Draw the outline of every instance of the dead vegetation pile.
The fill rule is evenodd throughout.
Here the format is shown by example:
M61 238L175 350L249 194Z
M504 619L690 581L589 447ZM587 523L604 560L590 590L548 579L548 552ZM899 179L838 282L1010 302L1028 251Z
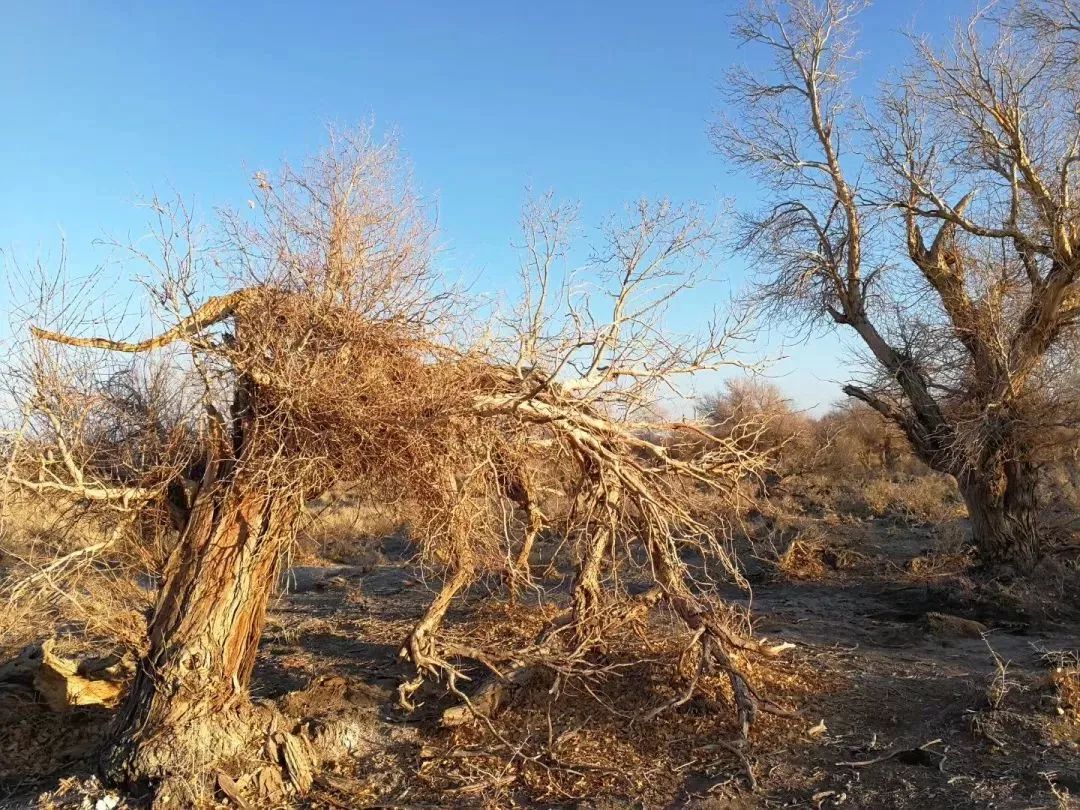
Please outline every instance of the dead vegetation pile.
M412 752L408 767L415 770L421 797L461 806L562 803L582 800L619 802L632 795L651 807L686 799L687 775L695 775L694 790L735 796L753 789L761 772L757 759L805 736L812 724L790 710L817 692L834 688L837 681L824 679L801 663L775 661L746 669L754 689L766 694L783 695L787 705L755 722L752 741L740 741L736 714L737 698L723 673L699 674L699 655L677 616L665 611L608 627L602 646L594 651L589 671L572 678L558 667L536 668L502 686L494 698L484 702L481 720L429 690L419 693L439 727ZM444 636L489 648L499 644L524 647L559 613L555 604L542 608L496 601L484 603L448 626ZM672 681L671 661L678 660L679 682ZM469 675L480 674L476 667L464 670Z
M1080 654L1076 651L1045 651L1043 655L1043 661L1050 670L1045 688L1048 707L1064 721L1072 726L1073 736L1080 734Z
M701 794L728 786L735 795L756 789L760 773L756 758L804 736L812 723L764 718L758 725L751 746L733 742L739 733L727 710L733 701L726 679L707 678L698 683L699 694L673 711L654 719L652 711L671 697L668 668L636 660L624 660L622 676L568 687L558 698L551 698L542 684L535 684L495 723L457 727L419 751L418 775L433 793L497 806L515 800L521 803L557 803L608 798L613 801L633 796L653 807L681 798L687 771L701 778ZM771 676L770 687L795 699L807 697L806 685L791 677ZM655 657L668 651L650 650Z
M912 558L905 565L905 571L909 579L916 581L925 581L941 578L959 578L967 574L974 564L974 556L970 551L954 552L942 552L933 551Z
M819 529L800 532L788 541L785 547L775 554L775 564L778 571L782 574L795 579L818 579L832 572L847 570L857 567L865 561L864 555L842 542L831 541L825 532Z
M749 556L765 566L770 575L793 580L818 580L870 566L871 562L865 554L859 550L859 534L847 527L789 512L783 503L778 504L759 500L752 519L742 523L748 548L742 556Z

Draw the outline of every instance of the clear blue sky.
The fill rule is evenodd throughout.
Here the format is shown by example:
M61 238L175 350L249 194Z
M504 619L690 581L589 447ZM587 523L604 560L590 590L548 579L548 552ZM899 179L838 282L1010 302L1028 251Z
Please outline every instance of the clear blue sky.
M0 98L5 120L0 132L0 247L25 259L56 253L63 231L75 266L102 258L89 245L96 236L139 234L144 218L133 206L137 197L174 189L204 206L243 206L250 172L304 157L320 146L326 123L348 125L374 117L380 127L397 129L421 187L439 201L443 262L456 274L478 278L477 289L504 290L512 285L515 257L510 247L526 185L581 201L587 222L643 194L718 203L726 197L752 202L752 182L730 175L706 138L706 125L720 103L718 87L726 67L749 57L734 49L727 33L734 0L646 2L486 2L192 3L0 2ZM862 18L863 83L876 81L907 52L899 32L910 26L939 33L944 16L966 12L970 0L881 0ZM839 398L836 337L788 348L789 359L776 368L781 385L806 407ZM744 280L745 268L733 261L723 269L736 287Z

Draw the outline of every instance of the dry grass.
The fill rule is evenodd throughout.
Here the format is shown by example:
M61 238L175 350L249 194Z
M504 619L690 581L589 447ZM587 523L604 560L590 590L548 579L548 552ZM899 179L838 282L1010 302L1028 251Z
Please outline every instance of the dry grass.
M806 514L819 518L840 517L846 520L871 519L890 519L906 523L943 524L966 516L965 508L952 479L925 470L911 474L895 474L881 468L862 470L855 468L832 474L814 472L804 473L785 479L782 486L772 499L775 505L792 514Z
M952 554L936 552L911 558L905 566L905 571L909 580L916 581L926 581L941 578L950 578L962 576L971 568L973 560L970 554L964 553L958 553Z
M381 555L377 547L382 539L394 535L404 536L407 531L400 509L356 503L322 502L308 506L306 522L301 525L297 538L295 560L299 562L311 562L326 561L365 568L372 567L380 562Z
M775 565L780 572L794 579L819 579L835 571L854 568L866 560L864 555L844 545L832 542L821 532L807 531L792 539L784 550L776 556Z
M1075 726L1080 725L1080 654L1076 651L1056 651L1044 651L1042 658L1045 664L1051 669L1047 679L1048 695L1052 711Z
M892 517L921 522L943 522L963 513L963 508L957 497L955 486L952 480L940 475L928 474L897 481L884 478L876 478L864 483L857 491L855 508L850 511L859 512L859 501L872 516L879 517Z
M838 527L796 516L781 510L771 510L772 514L762 535L751 539L756 556L783 576L795 580L819 580L839 571L849 571L867 563L867 557L855 549L848 534L840 531Z
M103 545L112 528L96 519L72 520L72 507L8 499L9 516L0 546L3 556L0 585L0 652L6 657L14 656L25 646L56 635L60 651L76 652L126 650L140 651L146 646L146 617L152 605L153 592L148 577L156 572L148 571L133 539L127 534ZM78 555L79 550L101 545L105 546L96 554ZM50 565L67 556L71 563L50 570Z
M982 635L982 640L986 645L994 665L994 673L991 677L986 687L986 696L989 707L993 710L998 710L1003 707L1011 692L1022 687L1009 673L1010 662L1002 658L992 645L985 631Z

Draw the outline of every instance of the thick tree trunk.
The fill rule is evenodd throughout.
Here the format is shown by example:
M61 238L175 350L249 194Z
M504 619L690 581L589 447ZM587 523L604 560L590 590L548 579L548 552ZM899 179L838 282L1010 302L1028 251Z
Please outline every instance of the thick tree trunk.
M1029 572L1041 558L1040 540L1037 525L1036 470L1030 462L1023 460L1011 460L988 465L984 469L971 471L958 478L959 488L967 506L975 543L983 563L991 565L1008 565L1023 573Z
M268 728L271 713L262 718L249 701L248 689L269 598L276 581L278 561L295 532L300 509L300 496L288 491L275 491L264 477L248 478L241 464L214 482L212 470L195 500L187 525L167 564L163 585L149 629L150 650L141 664L130 694L118 715L102 764L106 776L117 783L154 787L160 799L163 786L172 783L173 803L182 804L190 800L176 793L187 778L211 776L217 764L240 753Z
M915 396L918 381L917 377L899 380L912 403L912 412L903 411L855 386L845 386L846 393L868 404L903 430L916 455L933 470L953 476L968 509L974 541L983 564L989 566L1008 565L1021 574L1030 572L1042 557L1037 522L1037 470L1016 427L1023 422L1005 409L998 409L994 416L986 417L980 428L979 443L965 449L972 451L982 448L976 461L963 459L965 448L957 443L956 426L946 423L935 403L932 409Z

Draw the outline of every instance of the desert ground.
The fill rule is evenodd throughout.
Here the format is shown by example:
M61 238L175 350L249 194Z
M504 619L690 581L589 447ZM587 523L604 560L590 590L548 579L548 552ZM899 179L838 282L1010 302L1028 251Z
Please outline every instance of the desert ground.
M647 712L673 697L670 672L649 662L649 636L635 649L612 649L613 675L550 696L542 683L518 684L503 698L488 722L446 726L442 714L461 702L437 687L426 689L413 712L401 711L395 690L411 671L396 652L438 587L438 579L417 562L406 532L379 511L349 503L313 503L306 539L271 606L251 688L256 700L274 702L286 715L349 730L339 758L327 764L305 799L281 797L279 807L863 807L1062 808L1080 793L1080 696L1077 654L1077 603L1060 598L1071 571L1061 562L1047 561L1039 585L975 575L963 548L962 518L928 520L896 506L846 515L822 504L823 486L813 494L778 495L747 519L739 547L752 591L717 585L731 602L751 607L755 633L793 643L790 654L756 676L791 717L762 716L746 746L739 745L723 688L705 687L683 704L650 720ZM107 730L111 710L100 706L53 711L30 680L11 677L0 693L3 734L0 783L2 807L138 807L96 781L94 755ZM479 583L450 610L446 632L492 645L534 632L566 597L569 571L546 570L557 538L545 536L532 555L538 588L511 601L500 581ZM113 652L96 646L135 612L121 600L105 605L58 608L76 620L54 630L57 648L76 659ZM146 578L120 586L124 566L103 562L47 601L96 599L102 587L147 601L154 583ZM706 561L688 550L687 562L702 572ZM1058 535L1072 537L1066 517Z
M737 3L567 4L565 9L428 3L420 25L390 4L340 4L322 11L220 5L174 17L95 5L38 15L35 3L13 10L12 116L0 249L0 611L0 808L199 810L206 808L1074 808L1080 795L1080 0L913 4L851 0L747 0ZM418 134L415 165L392 121L320 126L326 114L353 121L379 99ZM138 224L115 203L139 186Z

